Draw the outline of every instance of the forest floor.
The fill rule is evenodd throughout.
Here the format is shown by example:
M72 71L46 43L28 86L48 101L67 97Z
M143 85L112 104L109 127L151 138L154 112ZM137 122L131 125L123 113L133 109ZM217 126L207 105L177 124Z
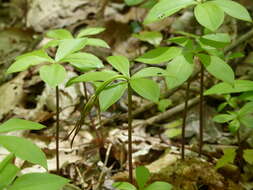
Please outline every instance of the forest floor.
M93 53L104 61L107 56L118 54L123 55L132 60L151 48L150 44L140 41L131 35L141 30L154 30L162 33L165 41L170 37L175 36L174 31L198 32L199 28L197 28L191 11L185 10L160 22L143 27L141 23L147 11L143 8L137 7L127 7L123 1L100 1L78 0L69 2L62 0L49 1L45 0L37 0L30 4L26 1L11 0L9 1L0 1L0 117L1 123L13 117L23 118L44 124L47 128L39 131L21 132L12 133L32 140L46 153L50 172L56 173L55 136L56 131L55 102L55 91L43 83L38 75L38 68L34 67L18 74L10 75L5 74L6 70L18 55L39 48L49 40L42 35L48 30L55 28L66 28L74 33L85 26L101 26L106 28L105 32L97 36L109 44L111 49L88 47L84 50ZM133 99L133 158L134 166L145 165L152 173L151 182L157 180L166 181L174 185L174 190L226 190L253 189L253 165L242 160L241 149L253 149L253 130L245 128L240 131L240 140L238 144L238 136L229 132L227 126L216 123L211 119L218 114L217 107L226 100L221 96L206 96L204 102L204 143L201 157L199 157L199 96L200 83L198 73L191 80L189 99L189 108L186 120L185 160L181 161L181 131L187 84L175 89L169 90L165 88L164 81L160 81L162 88L162 97L170 103L165 107L145 100L134 94ZM63 83L60 87L60 140L60 174L72 180L71 185L66 186L63 190L94 189L99 183L99 189L108 190L113 190L111 185L115 181L128 181L127 148L127 93L107 111L100 113L98 108L93 108L75 139L72 148L70 143L73 136L66 137L74 127L80 116L80 112L85 99L84 88L83 84L77 84L67 88ZM237 78L253 80L253 42L252 37L233 48L233 52L244 52L246 56L238 59L236 64L232 64ZM221 27L221 31L230 33L234 41L251 29L245 24L226 18L225 24ZM217 162L223 155L223 149L236 149L237 153L234 161L218 169L215 167ZM25 163L20 161L19 165L23 168L21 173L38 172L44 172L43 168ZM216 82L205 72L204 84L206 89ZM66 66L68 73L68 79L78 74L73 68ZM248 0L239 1L253 10L253 2ZM143 64L137 63L133 65L133 71L143 67ZM94 92L92 85L87 84L88 95ZM8 153L0 147L0 158L4 157Z

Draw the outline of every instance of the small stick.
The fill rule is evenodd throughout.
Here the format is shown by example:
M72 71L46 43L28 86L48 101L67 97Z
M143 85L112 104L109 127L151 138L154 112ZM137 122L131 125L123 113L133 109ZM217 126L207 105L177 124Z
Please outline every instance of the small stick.
M189 93L190 83L191 83L190 79L187 83L186 94L185 100L185 104L183 116L182 132L182 143L181 158L183 161L185 158L185 137L186 121L188 109L188 105Z
M104 174L106 171L106 169L105 169L107 165L109 159L110 153L112 146L112 144L110 143L106 152L106 156L102 171L99 177L98 183L95 189L95 190L99 189L99 188L101 185Z

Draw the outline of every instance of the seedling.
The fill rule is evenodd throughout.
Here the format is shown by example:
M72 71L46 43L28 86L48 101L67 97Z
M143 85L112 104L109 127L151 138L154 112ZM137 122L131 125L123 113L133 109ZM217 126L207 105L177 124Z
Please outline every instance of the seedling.
M236 156L236 150L238 149L234 148L227 148L223 150L224 155L217 161L215 168L218 169L228 164L233 164L235 160ZM253 149L245 149L244 151L243 149L243 154L242 156L245 161L249 164L253 165Z
M135 168L136 181L138 186L139 187L136 187L133 185L127 182L117 182L113 184L113 187L120 190L171 190L172 188L172 187L169 183L160 181L157 181L149 185L147 183L150 177L151 176L149 171L146 167L142 166Z
M133 181L132 174L132 90L141 96L145 98L154 102L158 102L160 95L160 90L158 84L152 80L146 78L156 76L168 76L167 71L160 68L154 67L145 68L130 76L130 63L126 57L120 56L111 56L106 59L117 72L108 70L94 72L90 72L74 78L69 81L67 85L70 85L79 82L92 82L98 84L97 82L100 82L95 94L91 97L89 101L85 106L83 111L81 120L79 122L74 137L78 132L83 122L85 115L89 112L91 108L95 103L98 97L101 111L106 111L109 107L120 99L127 89L128 95L128 129L129 139L128 143L129 155L129 178L131 183ZM111 82L118 81L115 83Z
M239 129L241 125L243 125L247 127L252 128L253 126L252 121L253 123L253 118L251 114L253 113L253 102L248 102L241 108L237 110L231 111L227 111L227 113L225 114L220 114L216 115L213 119L215 122L222 123L228 123L229 130L233 133L237 132Z
M54 39L44 45L42 49L41 49L30 52L17 57L15 62L8 68L7 73L13 73L23 71L33 66L44 63L39 69L40 76L43 81L48 85L56 90L56 152L56 164L57 172L59 172L59 132L60 128L59 123L59 115L60 111L59 104L59 85L64 82L67 74L65 69L62 64L68 62L76 68L81 71L104 67L103 66L102 61L92 54L81 52L79 51L87 45L92 45L104 47L108 47L108 45L102 40L94 38L89 38L86 36L97 34L105 30L102 28L87 28L80 31L74 39L73 35L69 31L62 29L53 30L48 32L47 36ZM47 48L57 47L56 55L52 58L47 52Z
M161 0L152 7L145 19L144 24L147 24L161 20L187 7L194 6L194 15L198 23L205 28L204 35L200 36L183 32L177 32L182 35L168 40L170 42L175 43L183 48L175 47L159 47L146 53L135 60L147 64L157 64L170 61L170 62L167 66L167 71L169 75L166 79L168 88L170 89L180 85L189 79L192 74L194 66L194 62L200 66L200 120L199 133L200 137L199 142L199 155L201 156L202 152L203 138L203 103L204 99L203 95L204 91L204 68L212 75L218 79L227 83L231 86L234 85L234 73L230 66L224 61L224 57L223 48L230 43L230 36L225 33L216 33L217 29L222 25L225 13L235 18L246 21L252 22L250 15L244 7L235 1L227 0L197 1L191 0L169 1ZM184 120L182 130L182 160L184 157L185 121L186 119L188 92L186 92L186 96ZM174 75L174 79L170 77Z
M59 176L47 173L31 173L22 175L17 177L18 174L21 169L15 165L15 158L17 157L25 161L27 161L33 164L38 164L47 170L47 162L45 154L34 144L30 141L20 137L0 135L0 145L2 146L10 152L0 163L0 189L7 190L16 190L29 189L40 190L45 188L49 188L51 190L58 190L62 188L66 184L70 181ZM33 122L15 118L11 119L0 125L0 134L19 130L39 130L45 128L46 126Z

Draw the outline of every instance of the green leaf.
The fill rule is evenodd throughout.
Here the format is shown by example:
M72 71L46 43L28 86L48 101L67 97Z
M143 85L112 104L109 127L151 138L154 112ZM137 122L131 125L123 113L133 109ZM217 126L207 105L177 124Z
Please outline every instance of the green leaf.
M167 42L170 42L175 43L179 45L184 47L189 41L189 38L185 36L176 36L178 37L173 37L167 40Z
M8 190L46 190L44 189L53 190L60 190L63 186L69 182L69 180L65 178L55 175L47 173L31 173L27 174L20 176Z
M158 106L158 110L162 112L165 112L168 107L172 105L172 101L169 99L163 99L159 101Z
M246 115L239 117L239 121L245 126L249 128L253 128L253 118L252 114L250 115Z
M251 92L246 92L240 95L239 98L240 100L249 101L253 101L253 91L249 91Z
M124 0L125 2L128 6L132 6L137 5L143 2L145 0Z
M220 114L216 115L213 119L213 121L214 121L218 123L224 123L230 121L234 119L234 116L229 114Z
M164 127L168 129L174 128L182 126L182 122L183 124L182 119L177 119L179 120L176 120L165 125Z
M57 29L53 30L50 30L50 31L46 33L47 37L60 40L67 39L73 39L73 36L72 35L68 30L64 29Z
M217 48L223 48L231 42L230 36L226 33L217 33L215 34L208 34L201 37L200 40L204 45L206 45Z
M16 156L12 153L11 153L5 157L0 163L0 173L2 171L7 164L12 163L15 157Z
M166 78L166 82L169 89L175 88L176 87L182 84L190 77L192 73L194 68L194 64L189 61L186 57L182 55L183 56L179 56L172 60L167 66L167 72L169 76L167 77Z
M243 152L243 157L245 161L252 165L253 165L253 149L245 149Z
M16 166L14 164L8 163L0 172L0 189L4 189L4 187L6 187L12 183L20 169Z
M220 112L229 104L226 102L224 102L220 104L217 109L218 112Z
M245 56L243 53L239 52L236 52L232 53L225 58L228 60L233 60L231 59L241 58Z
M230 0L215 0L211 2L215 3L218 6L225 12L229 15L235 18L242 20L251 22L252 20L250 15L246 8L244 7L240 4L234 1Z
M237 97L233 97L228 100L228 103L232 108L236 109L238 107L237 100L238 102L238 98Z
M149 179L151 175L149 171L146 167L142 166L140 166L135 169L136 179L138 185L140 189L143 189L148 181L148 179Z
M36 57L42 58L45 60L43 61L54 62L54 60L50 57L48 55L45 50L41 49L38 49L40 50L36 50L31 52L26 53L16 57L15 60L19 60L25 58L33 56Z
M47 169L47 162L45 154L34 144L30 141L23 138L18 137L14 136L0 136L0 144L10 152L16 154L14 155L24 160L26 160L34 164L38 164Z
M170 190L172 189L172 185L168 184L170 183L159 181L157 181L153 183L143 190Z
M121 83L119 84L110 86L102 91L99 96L99 103L101 110L102 111L106 111L110 106L118 101L122 96L127 88L127 83Z
M181 135L182 131L180 128L171 128L173 129L168 129L166 132L166 136L169 138L173 138L178 136Z
M87 73L71 79L67 82L66 86L69 86L75 83L82 82L88 82L101 81L105 81L112 77L116 76L117 75L119 74L115 72L110 70L103 70L105 71L101 71L93 72L95 71L89 72Z
M160 90L158 84L152 80L143 78L139 78L135 79L131 79L130 81L130 84L134 91L141 96L145 98L154 102L158 102L160 95Z
M231 85L227 83L219 83L216 85L215 85L206 91L205 91L204 95L219 94L240 93L239 92L253 91L253 81L247 80L235 80L233 85Z
M144 2L140 7L141 8L151 9L158 1L159 0L148 0Z
M105 29L106 28L98 27L88 27L90 28L86 28L82 30L78 33L77 38L80 38L85 36L96 35L104 31Z
M0 125L0 133L4 133L13 131L22 130L39 130L44 128L47 127L38 123L21 119L15 118L13 118Z
M237 131L240 127L240 123L238 119L235 119L231 121L228 126L231 133L233 133L237 132Z
M231 67L220 58L216 56L211 56L204 54L200 54L198 55L201 61L209 73L216 77L216 78L224 81L225 82L232 84L234 83L234 73Z
M194 9L194 13L195 17L199 23L200 24L205 27L212 31L214 31L218 29L223 22L224 18L224 14L223 10L219 8L216 4L211 1L210 1L203 3L199 3Z
M232 148L228 148L223 150L224 154L221 158L217 161L216 166L215 168L217 169L222 167L230 163L233 163L236 155L236 149Z
M147 16L144 21L144 24L148 24L153 22L161 20L177 12L182 9L191 5L198 4L193 0L182 0L172 1L164 0L160 0L149 12Z
M159 32L153 31L151 32L145 31L143 32L142 32L138 34L133 34L133 38L134 37L142 41L148 42L149 43L155 46L161 45L160 44L163 38L162 34Z
M45 65L41 67L39 71L41 79L47 84L51 87L53 88L62 83L66 77L67 74L65 68L59 64L52 64L50 65Z
M137 190L136 187L131 184L127 182L114 182L112 186L117 189L122 190Z
M104 40L93 38L88 38L87 41L87 45L93 46L106 48L110 48L110 47Z
M97 68L102 68L104 67L102 61L97 57L92 54L88 53L80 52L72 54L71 54L67 56L63 59L62 58L62 62L68 62L78 69L78 70L82 71L86 71Z
M253 102L249 102L247 103L238 111L238 115L241 116L247 115L253 113Z
M129 71L130 67L130 64L127 58L123 56L111 56L107 57L107 60L113 67L114 68L118 71L124 75L128 77L130 77Z
M149 77L160 76L166 76L167 74L166 70L156 67L149 67L142 69L136 73L131 77L132 79L139 78Z
M87 39L85 38L82 38L78 39L70 39L62 40L59 42L59 46L56 53L55 59L58 63L62 59L71 54L84 48L87 43Z
M37 65L44 62L48 62L52 63L55 61L47 55L43 50L36 50L36 51L25 54L18 57L17 57L15 62L8 68L7 73L9 74L11 73L23 71L29 68L29 67Z
M43 49L51 48L56 47L59 45L60 41L61 40L52 40L48 42L44 45L43 44Z
M158 48L151 50L147 52L141 56L136 59L135 60L142 63L151 64L158 64L170 61L171 60L181 54L182 50L181 48L175 47L158 47Z

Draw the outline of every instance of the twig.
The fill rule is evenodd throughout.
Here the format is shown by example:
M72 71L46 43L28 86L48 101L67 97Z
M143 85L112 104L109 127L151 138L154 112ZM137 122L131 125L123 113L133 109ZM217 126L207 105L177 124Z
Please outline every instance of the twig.
M184 160L185 156L185 137L186 121L188 109L188 103L189 95L190 81L188 81L187 84L186 92L185 103L183 117L182 132L182 145L181 149L182 147L181 154L181 159Z
M181 104L180 104L170 109L165 112L159 114L148 119L141 124L143 127L154 124L155 123L156 123L169 118L170 117L183 111L184 109L185 104L183 103ZM197 104L200 100L199 96L194 98L188 101L188 107L190 107ZM136 127L140 125L135 125L137 126L133 126Z
M98 183L96 187L95 186L95 190L99 189L100 185L101 187L103 177L106 170L106 167L109 159L110 153L112 146L112 144L110 143L106 152L106 156L102 171L99 177Z
M246 41L252 37L253 35L253 29L252 29L245 34L240 37L229 46L226 48L225 48L224 52L226 53L232 50L242 43Z
M97 14L97 18L99 19L103 18L106 7L109 2L109 0L102 0L101 3L101 7L98 12Z
M149 102L145 104L139 108L135 109L137 110L132 111L132 117L135 117L148 110L149 110L154 107L158 105L157 104L153 102ZM103 121L102 120L102 125L104 125L114 122L116 120L122 121L126 121L128 117L128 114L127 113L123 113L121 114L117 114L110 118ZM168 92L167 92L160 97L167 98L174 94L179 88L176 88L172 90Z

